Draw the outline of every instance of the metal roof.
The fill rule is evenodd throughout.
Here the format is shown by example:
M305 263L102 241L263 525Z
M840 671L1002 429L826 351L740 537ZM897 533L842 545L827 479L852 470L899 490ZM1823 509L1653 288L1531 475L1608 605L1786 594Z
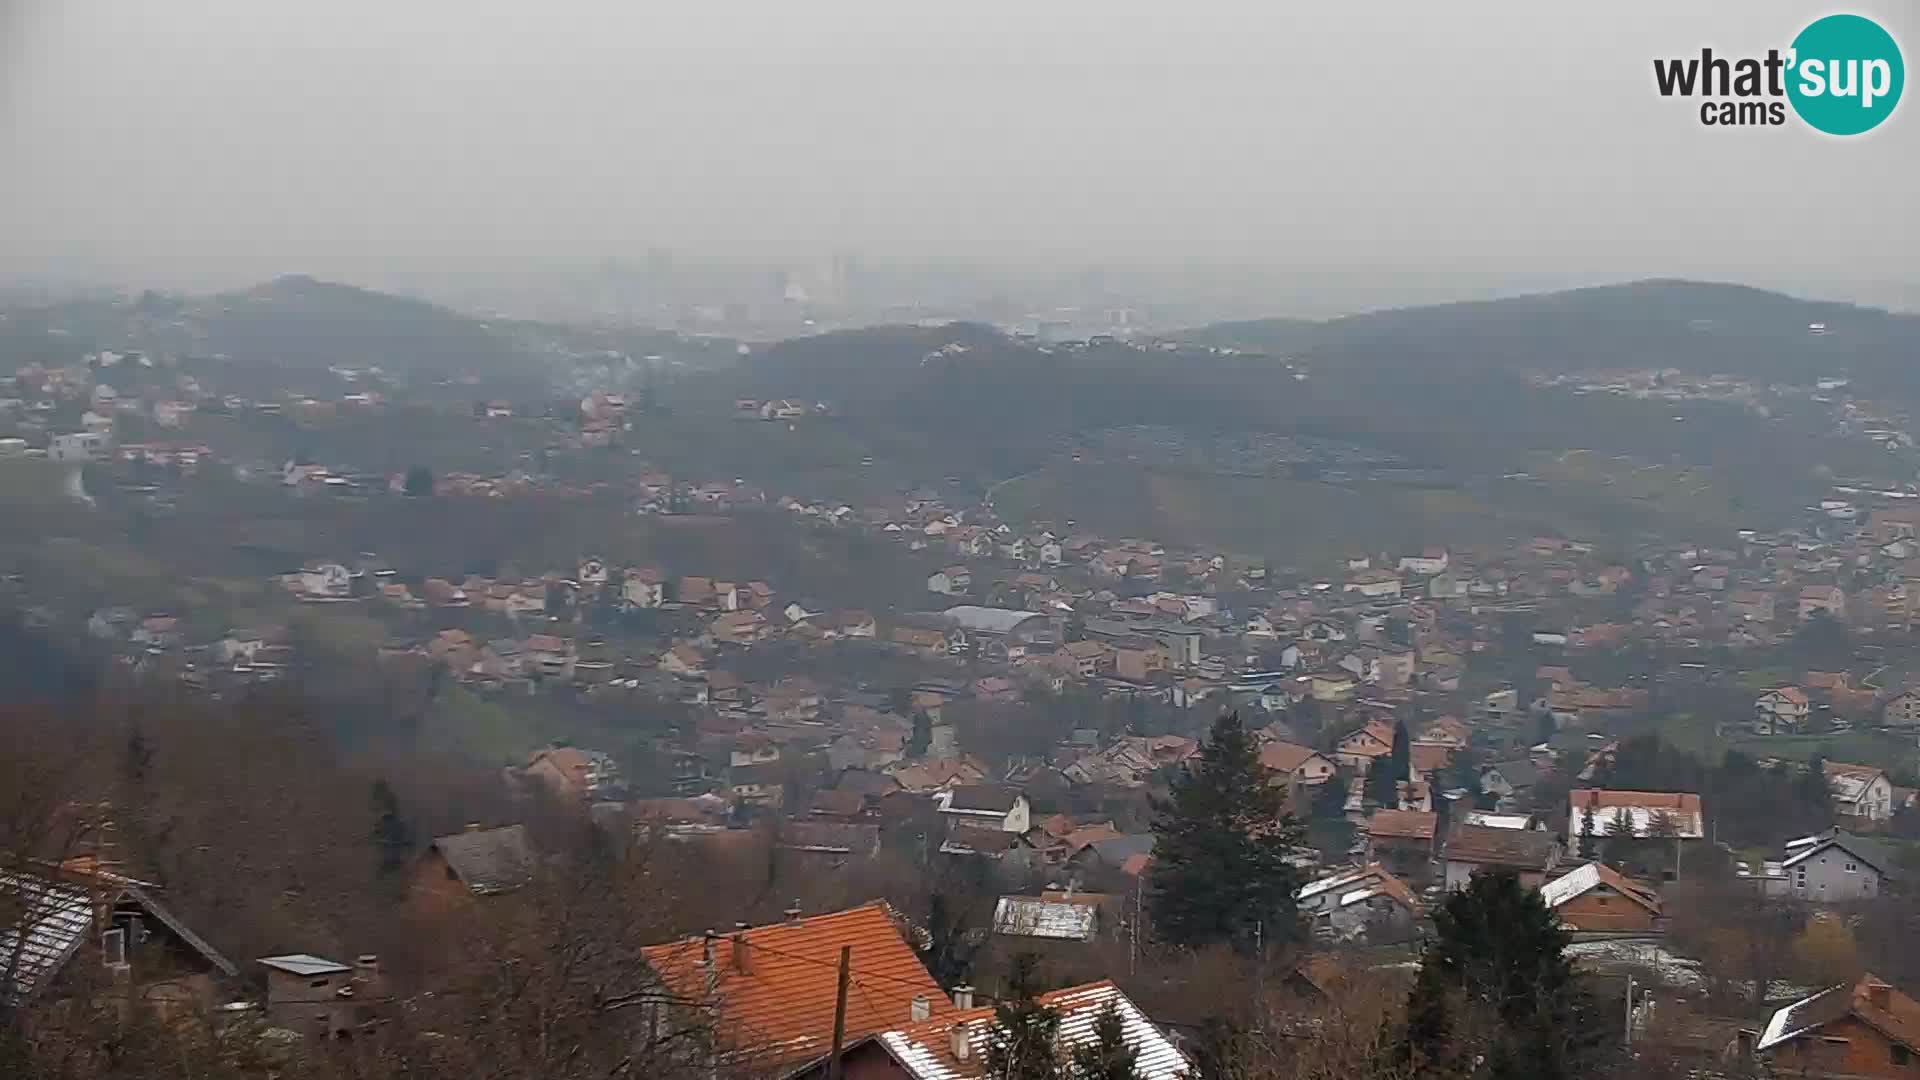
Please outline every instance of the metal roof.
M351 968L345 964L308 954L290 954L261 958L257 961L264 966L299 976L307 977L350 972Z
M90 898L77 888L33 876L0 872L0 893L9 909L18 907L18 914L9 920L11 924L0 928L0 997L16 1003L30 998L48 982L87 938L95 916ZM13 968L10 977L6 974L7 966Z
M1097 910L1094 905L1061 901L1053 901L1028 897L1004 896L999 899L993 918L993 932L1007 936L1062 940L1087 941L1094 937Z
M1029 620L1038 619L1045 620L1045 616L1033 612L968 605L961 605L944 610L943 615L964 630L980 633L997 634L1009 634Z

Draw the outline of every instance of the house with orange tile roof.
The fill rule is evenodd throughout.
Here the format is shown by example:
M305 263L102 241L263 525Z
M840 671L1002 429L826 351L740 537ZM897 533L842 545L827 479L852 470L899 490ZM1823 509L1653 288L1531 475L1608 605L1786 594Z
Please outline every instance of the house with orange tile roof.
M827 1056L832 1046L839 960L843 949L849 950L849 977L844 1024L844 1045L856 1046L881 1033L940 1018L957 1011L904 938L891 910L881 901L842 911L719 934L713 932L643 949L643 959L689 1022L709 1023L727 1064L733 1069L788 1076Z
M1814 1078L1818 1080L1912 1076L1920 1053L1920 1002L1868 972L1855 983L1838 985L1774 1011L1755 1044L1755 1050L1770 1062L1773 1075Z
M1419 884L1425 883L1432 874L1438 816L1434 813L1381 808L1373 812L1364 825L1368 862L1378 862L1397 877Z
M1395 726L1382 720L1372 720L1361 728L1341 738L1336 746L1335 757L1339 763L1357 771L1364 771L1375 758L1391 754Z
M1275 774L1272 782L1277 785L1291 783L1318 785L1332 778L1336 769L1335 762L1312 748L1289 742L1275 740L1265 743L1260 750L1260 764Z
M1573 931L1651 933L1665 928L1661 897L1653 888L1630 879L1603 863L1590 862L1546 883L1540 890L1541 899L1563 927Z
M954 1002L928 1000L923 1018L848 1044L841 1057L841 1075L860 1080L988 1080L988 1050L1000 1036L994 1007L975 1004L970 989L956 989ZM1134 1075L1140 1080L1176 1080L1191 1074L1192 1063L1114 983L1103 980L1039 995L1039 1003L1059 1015L1056 1045L1061 1058L1095 1041L1095 1021L1110 1007L1119 1014L1126 1043L1135 1052ZM830 1063L823 1058L791 1074L791 1080L824 1080Z

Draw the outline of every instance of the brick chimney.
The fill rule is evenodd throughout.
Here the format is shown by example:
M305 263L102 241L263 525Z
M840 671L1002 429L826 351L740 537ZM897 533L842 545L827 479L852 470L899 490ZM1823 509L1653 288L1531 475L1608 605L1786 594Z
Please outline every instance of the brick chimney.
M382 976L377 954L361 954L356 958L352 975L352 984L363 988L367 994L378 994L382 989Z
M920 1022L928 1020L931 1014L931 1003L926 994L918 994L912 999L910 1016L913 1022Z
M971 1049L969 1033L969 1024L964 1020L955 1023L951 1030L951 1049L952 1055L956 1060L964 1062L970 1059Z
M716 959L717 933L712 929L708 929L703 933L702 952L702 965L704 976L705 993L711 996L717 988L718 978Z
M953 1003L957 1009L966 1010L974 1008L974 989L971 985L964 984L954 987L952 993Z
M1867 984L1867 998L1870 1005L1877 1010L1884 1012L1890 1011L1891 1001L1891 988L1889 984L1878 981L1872 981Z
M750 946L746 936L747 923L736 923L734 933L731 938L731 955L733 968L740 973L747 973L751 971Z

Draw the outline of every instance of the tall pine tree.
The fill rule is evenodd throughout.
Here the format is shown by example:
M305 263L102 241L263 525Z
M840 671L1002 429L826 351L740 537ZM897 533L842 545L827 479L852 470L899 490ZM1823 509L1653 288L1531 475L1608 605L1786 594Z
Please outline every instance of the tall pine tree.
M1396 809L1399 805L1399 783L1411 779L1410 734L1404 719L1396 722L1389 754L1372 760L1368 768L1365 786L1366 797L1378 806Z
M1013 969L1009 977L1009 1000L996 1006L994 1027L985 1056L987 1075L998 1080L1063 1080L1064 1074L1058 1044L1061 1018L1059 1012L1039 1002L1034 977L1038 958L1029 952L1013 957Z
M1434 915L1436 937L1426 953L1408 1001L1406 1028L1398 1047L1400 1062L1422 1077L1527 1076L1545 1080L1565 1080L1594 1075L1607 1056L1606 1028L1596 1020L1594 1003L1576 985L1571 963L1564 952L1568 939L1536 892L1522 887L1512 871L1475 875L1467 888L1451 893Z
M1165 940L1189 948L1226 941L1244 949L1261 939L1270 942L1294 939L1300 932L1294 898L1300 875L1288 861L1289 851L1303 841L1303 830L1284 808L1285 789L1274 786L1236 712L1216 719L1209 737L1188 769L1173 778L1169 800L1155 800L1155 846L1149 898L1154 930Z
M371 838L378 854L378 870L382 876L395 875L413 855L413 834L400 809L396 795L384 778L375 780L372 786L370 800L374 821Z

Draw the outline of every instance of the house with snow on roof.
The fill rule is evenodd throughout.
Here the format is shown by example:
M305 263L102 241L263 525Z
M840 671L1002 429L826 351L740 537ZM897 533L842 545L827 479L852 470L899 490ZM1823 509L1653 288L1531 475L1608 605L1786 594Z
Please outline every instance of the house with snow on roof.
M970 988L958 988L952 1002L914 999L912 1022L849 1044L840 1056L840 1075L868 1080L989 1080L988 1051L1001 1036L993 1006L976 1006ZM1120 1018L1124 1041L1134 1053L1133 1074L1140 1080L1178 1080L1191 1074L1192 1064L1179 1049L1112 981L1100 981L1041 994L1038 1002L1059 1016L1055 1050L1064 1061L1077 1048L1094 1043L1096 1021L1110 1009ZM829 1073L829 1061L819 1060L792 1074L790 1080L823 1080Z
M964 825L996 829L1013 834L1025 834L1031 827L1030 804L1024 794L1007 786L983 784L959 784L939 793L935 798L935 807L952 828Z
M1884 770L1874 766L1826 761L1822 763L1826 780L1832 795L1834 811L1837 817L1854 823L1859 827L1871 828L1890 819L1893 813L1893 788Z
M1541 899L1564 928L1575 932L1612 933L1645 933L1663 931L1665 922L1660 895L1651 887L1632 880L1598 861L1586 863L1540 887Z
M1755 1043L1754 1050L1770 1064L1770 1075L1812 1078L1818 1080L1912 1076L1920 1049L1920 1003L1869 972L1854 983L1835 986L1774 1011Z
M1844 903L1877 897L1903 876L1894 847L1838 829L1831 829L1822 833L1788 842L1781 866L1784 876L1783 887L1765 888L1767 893L1788 895L1812 903Z
M1303 885L1295 895L1300 915L1312 923L1317 934L1338 941L1351 941L1370 935L1376 943L1401 940L1420 916L1420 904L1408 885L1376 862L1354 869L1348 869Z
M1597 835L1605 835L1615 821L1629 822L1634 835L1644 837L1670 835L1676 839L1701 839L1706 835L1700 795L1689 793L1624 791L1600 789L1575 789L1569 792L1569 832L1576 835L1582 831L1582 824L1590 815Z

